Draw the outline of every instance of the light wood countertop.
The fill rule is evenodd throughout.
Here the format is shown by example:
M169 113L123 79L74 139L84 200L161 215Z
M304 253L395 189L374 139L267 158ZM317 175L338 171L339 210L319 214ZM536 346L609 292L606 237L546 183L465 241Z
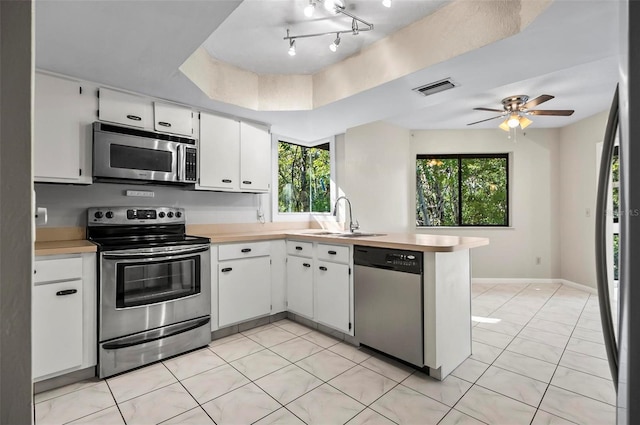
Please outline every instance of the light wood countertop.
M82 239L84 240L71 240L49 241L39 241L35 243L35 250L34 255L38 256L65 254L74 254L92 252L97 252L97 246L89 241Z
M328 232L321 229L312 229L302 230L296 229L294 230L282 230L259 232L231 233L223 234L199 234L199 236L210 237L212 243L221 243L244 242L264 240L274 240L287 238L310 241L354 245L359 245L388 248L412 250L427 252L449 252L489 245L489 238L473 237L465 237L421 234L401 233L381 234L377 236L347 237L341 237L337 231L330 234L322 234Z
M376 236L346 237L341 237L340 232L321 229L304 227L298 223L292 223L288 226L284 223L271 224L266 226L218 225L200 225L188 226L186 233L210 238L212 243L231 243L283 239L287 238L310 241L350 245L358 245L429 252L449 252L489 245L489 238L452 236L408 233L398 233L380 234ZM82 232L82 228L51 228L38 234L35 250L35 256L92 252L97 250L96 245L84 239L80 239Z

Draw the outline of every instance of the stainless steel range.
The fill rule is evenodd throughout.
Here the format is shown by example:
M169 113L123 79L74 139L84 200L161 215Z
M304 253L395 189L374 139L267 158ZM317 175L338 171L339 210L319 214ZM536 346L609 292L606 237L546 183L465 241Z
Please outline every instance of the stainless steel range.
M160 207L105 207L88 209L87 225L87 238L98 245L99 314L98 319L98 375L103 378L203 346L210 342L210 242L208 238L186 235L184 210L180 208Z

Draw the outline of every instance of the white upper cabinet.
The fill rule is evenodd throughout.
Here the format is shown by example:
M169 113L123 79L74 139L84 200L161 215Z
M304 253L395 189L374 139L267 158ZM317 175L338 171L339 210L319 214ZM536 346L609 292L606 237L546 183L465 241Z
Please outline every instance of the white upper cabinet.
M199 163L199 183L198 188L205 189L232 191L239 191L240 187L239 179L240 159L240 123L234 120L204 113L200 113Z
M153 109L151 101L148 99L130 94L103 88L99 88L99 120L105 121L137 127L151 129L153 120Z
M34 170L34 181L39 182L51 182L88 184L92 183L91 158L91 147L92 133L91 124L95 119L96 102L94 97L87 89L83 90L79 82L39 73L35 73L34 144L33 152Z
M240 188L242 191L255 192L268 192L270 188L271 176L271 139L267 129L257 125L241 122L240 125L241 155L240 162L240 173L241 177Z
M158 131L171 133L193 137L193 113L191 109L186 107L159 102L154 102L154 129Z

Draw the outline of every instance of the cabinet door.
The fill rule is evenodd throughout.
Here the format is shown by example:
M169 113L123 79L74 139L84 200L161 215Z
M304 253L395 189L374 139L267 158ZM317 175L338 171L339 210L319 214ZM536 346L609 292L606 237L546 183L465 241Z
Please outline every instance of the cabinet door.
M80 83L43 74L35 73L34 140L33 153L34 171L34 181L48 182L91 183L91 171L86 169L86 162L83 157L86 147L81 143L90 143L91 139L86 137L89 125L82 121L85 98L94 96L87 94L82 95Z
M316 320L326 325L342 331L346 333L350 333L350 292L349 288L350 278L348 265L318 261L316 269Z
M34 286L32 297L32 357L33 361L32 372L33 377L36 378L73 368L81 366L83 361L83 311L82 280L72 280Z
M153 111L151 102L145 98L104 88L99 88L99 120L123 124L130 126L145 128L151 128L152 116Z
M193 136L193 126L192 122L193 116L191 109L180 106L158 102L154 102L154 127L156 131L166 132L170 133L183 135L191 137Z
M199 184L197 188L232 191L238 191L240 187L239 183L240 173L240 125L238 121L209 114L200 113L199 165Z
M269 132L263 127L243 122L240 125L240 135L241 141L240 174L241 178L240 189L244 191L257 192L266 192L270 190L271 174L271 140Z
M288 256L287 261L287 309L295 313L305 316L309 318L313 318L313 262L311 259L292 256Z
M246 259L223 261L218 264L219 318L220 327L244 321L270 313L271 288L270 267L269 257L259 257Z
M272 307L271 314L273 314L286 311L286 245L284 240L275 240L270 242L271 264L271 280L272 278L271 303Z

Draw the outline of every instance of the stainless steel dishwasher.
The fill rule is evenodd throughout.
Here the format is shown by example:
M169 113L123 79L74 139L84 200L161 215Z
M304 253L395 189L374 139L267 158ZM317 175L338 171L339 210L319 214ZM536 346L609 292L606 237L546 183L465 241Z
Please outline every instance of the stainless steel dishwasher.
M420 367L424 366L423 297L423 257L422 252L360 246L355 246L354 252L355 316L355 337L360 343Z

